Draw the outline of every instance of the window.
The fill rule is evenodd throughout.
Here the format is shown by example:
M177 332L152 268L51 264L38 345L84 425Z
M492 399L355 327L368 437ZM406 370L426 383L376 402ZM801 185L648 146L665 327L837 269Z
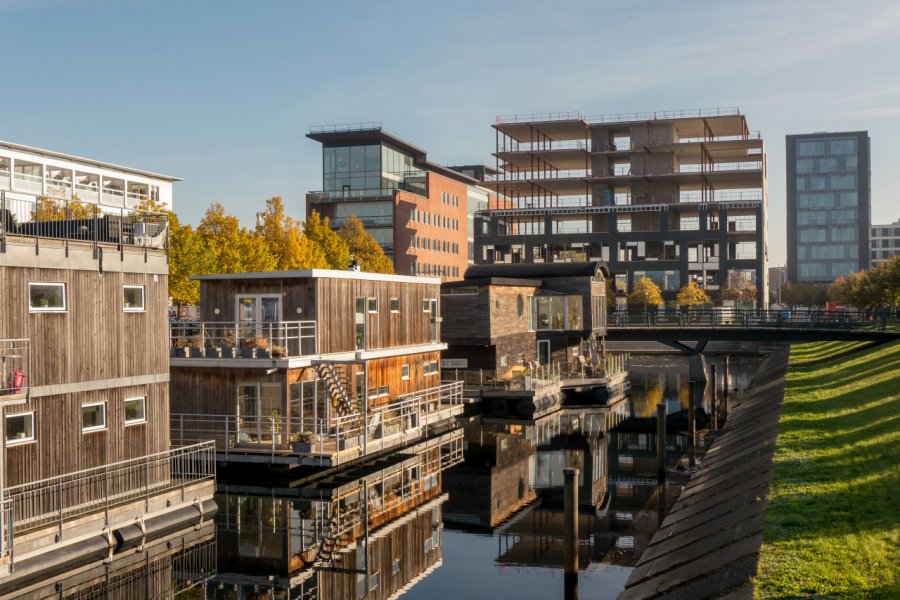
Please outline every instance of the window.
M61 283L29 283L29 304L30 312L66 312L65 284Z
M368 313L378 313L378 307L377 298L367 298L367 309Z
M143 312L145 309L145 301L144 286L128 285L123 285L123 303L124 311L129 312Z
M135 398L129 398L124 400L124 423L127 425L146 422L145 401L145 397L137 397Z
M390 313L400 313L400 300L396 297L392 297L390 300Z
M410 368L408 364L405 364L401 366L401 380L405 381L410 379Z
M6 416L6 444L11 445L34 440L34 412L28 412Z
M426 313L432 312L431 311L431 303L430 299L426 298L422 300L422 311Z
M437 374L439 370L438 363L435 359L431 361L425 361L423 365L423 373L425 376L429 376Z
M106 408L105 403L101 402L100 403L82 404L82 432L100 430L106 428Z

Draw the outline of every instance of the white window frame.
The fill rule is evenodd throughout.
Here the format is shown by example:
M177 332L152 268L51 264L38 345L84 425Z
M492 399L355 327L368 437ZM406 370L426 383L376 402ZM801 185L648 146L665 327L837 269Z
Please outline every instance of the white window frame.
M84 403L81 406L81 416L82 426L81 431L84 433L99 431L107 429L107 410L105 401ZM84 409L92 406L102 406L102 425L95 426L84 428Z
M135 397L125 398L123 401L123 417L124 425L127 426L145 423L147 422L146 405L146 396ZM138 400L141 401L142 407L142 417L139 419L128 419L125 404Z
M401 380L404 381L408 381L410 378L410 365L408 364L403 364L401 367Z
M28 296L29 312L67 312L67 307L66 284L61 282L29 282L28 287ZM62 297L63 303L62 307L36 307L31 305L31 290L33 286L54 286L62 288Z
M5 439L6 446L12 446L36 441L35 440L35 412L32 411L25 412L5 415L3 435L6 438L7 426L7 421L12 418L29 417L31 422L31 436L24 438Z
M123 308L124 312L146 312L146 290L144 285L134 285L126 284L121 287L123 287ZM124 294L127 289L141 289L141 305L138 307L129 307L125 305L125 299Z
M367 314L378 314L378 297L368 297L366 300L366 310ZM375 307L373 311L370 304L374 301Z
M390 312L396 314L400 312L400 298L398 297L392 297L391 296L389 305L390 307ZM397 306L396 311L393 307L395 301Z

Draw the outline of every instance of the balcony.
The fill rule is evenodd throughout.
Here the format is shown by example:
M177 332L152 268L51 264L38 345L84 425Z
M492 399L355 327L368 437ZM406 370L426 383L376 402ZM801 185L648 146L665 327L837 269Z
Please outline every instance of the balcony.
M186 414L173 413L169 419L173 444L189 444L199 440L215 440L217 454L227 462L261 462L331 466L344 464L365 456L418 441L438 427L452 425L453 419L463 411L463 381L442 385L399 396L389 403L345 414L316 418L276 414L265 416ZM354 403L360 405L359 398Z
M38 196L30 199L6 198L0 199L0 239L9 236L88 242L95 244L108 243L124 246L134 246L163 249L168 249L168 218L167 214L153 213L134 209L114 208L72 200Z
M192 446L176 448L163 452L19 485L5 490L3 523L12 523L0 545L3 554L8 555L11 546L17 545L16 537L44 528L52 527L51 535L55 532L62 537L65 530L80 526L87 515L96 515L92 522L112 523L112 508L137 501L147 508L152 497L168 494L171 500L179 496L182 502L190 502L198 486L212 486L215 478L215 463L214 448L212 442L203 442Z
M316 321L250 322L177 321L170 323L171 358L206 358L255 359L292 358L317 355Z
M704 118L724 116L737 116L741 113L737 107L719 107L717 108L691 109L684 109L667 111L651 112L618 113L595 115L590 115L585 118L590 124L603 123L630 122L694 118Z
M0 402L7 403L15 403L12 401L24 401L28 398L30 365L30 343L28 339L0 339Z

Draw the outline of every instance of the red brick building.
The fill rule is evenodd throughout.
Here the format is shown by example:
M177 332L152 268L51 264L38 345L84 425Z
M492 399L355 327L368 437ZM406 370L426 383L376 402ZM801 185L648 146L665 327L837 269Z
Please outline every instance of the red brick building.
M437 276L445 280L461 279L472 258L469 214L486 207L488 193L479 180L452 169L428 162L425 151L386 132L377 123L357 126L315 128L306 136L323 144L323 190L307 193L307 216L315 209L336 228L341 226L350 215L356 216L393 261L397 274Z

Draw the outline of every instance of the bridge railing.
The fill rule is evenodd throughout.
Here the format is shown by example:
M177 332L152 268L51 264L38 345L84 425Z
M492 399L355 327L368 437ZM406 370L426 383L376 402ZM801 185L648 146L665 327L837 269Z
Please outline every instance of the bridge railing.
M724 309L686 309L674 310L618 311L608 314L608 329L645 328L719 328L814 329L884 331L900 331L900 315L894 312L861 311L773 310Z

